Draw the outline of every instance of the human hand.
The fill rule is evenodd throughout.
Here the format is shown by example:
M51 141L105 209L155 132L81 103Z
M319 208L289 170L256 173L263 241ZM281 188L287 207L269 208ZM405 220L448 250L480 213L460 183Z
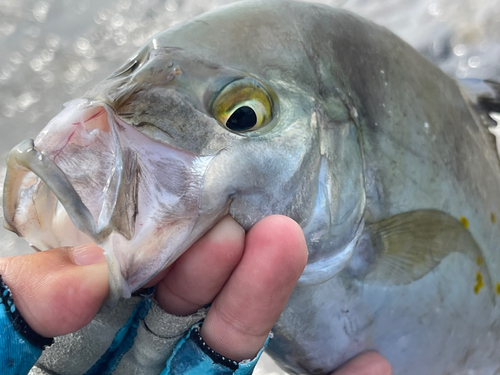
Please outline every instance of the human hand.
M275 216L264 219L253 227L246 236L242 228L230 217L225 218L196 243L168 269L156 277L152 284L158 283L156 297L161 307L173 314L186 315L213 301L212 306L202 328L202 337L215 350L221 354L236 360L251 358L260 350L269 332L282 310L306 262L307 252L302 232L298 225L288 218ZM108 294L107 270L102 250L92 245L71 249L56 249L24 256L0 259L0 274L13 293L18 310L30 326L42 336L51 337L75 331L86 325L98 310ZM359 363L365 356L361 356L344 366L349 372L340 369L335 375L385 375L391 372L361 372L366 364L373 363L376 371L381 361L372 357Z
M221 354L236 360L254 357L262 346L272 326L283 309L306 263L307 249L300 227L290 219L280 216L265 218L254 226L245 237L245 231L229 216L223 219L185 253L170 267L155 278L151 284L157 284L156 300L166 311L178 315L186 315L213 301L212 306L202 328L201 335L212 348ZM23 256L0 259L0 274L11 290L18 310L31 328L42 336L49 337L61 335L76 331L90 322L108 294L107 268L101 249L93 245L80 247L55 249Z
M201 335L206 343L219 354L237 361L254 358L265 342L272 327L283 310L290 295L307 262L307 248L301 228L292 220L283 216L273 216L265 218L252 227L246 236L244 230L228 215L177 260L174 265L155 278L151 284L157 284L156 299L163 310L176 315L190 315L207 304L213 302L201 329Z

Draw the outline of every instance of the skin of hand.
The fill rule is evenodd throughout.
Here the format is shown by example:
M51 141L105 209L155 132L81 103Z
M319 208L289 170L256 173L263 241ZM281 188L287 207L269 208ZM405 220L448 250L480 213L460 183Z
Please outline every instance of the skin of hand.
M237 361L254 357L263 345L269 332L283 310L294 287L307 262L307 248L301 228L292 220L283 216L272 216L262 219L247 233L228 215L200 239L171 266L154 278L147 286L157 285L155 298L163 309L175 315L189 315L208 303L212 303L200 333L207 344L220 354ZM101 249L92 244L71 248L60 248L16 257L0 258L0 274L12 293L17 308L28 324L40 335L50 337L67 334L82 328L90 322L108 295L107 265ZM365 353L355 358L332 374L337 375L391 375L390 363L376 353Z

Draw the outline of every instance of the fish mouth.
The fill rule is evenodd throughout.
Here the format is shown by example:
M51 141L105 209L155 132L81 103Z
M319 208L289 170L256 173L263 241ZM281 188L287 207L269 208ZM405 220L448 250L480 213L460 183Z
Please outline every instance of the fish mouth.
M112 306L121 296L127 297L174 261L219 219L226 207L217 208L208 215L200 208L205 173L214 156L199 156L152 140L119 118L109 106L102 102L78 99L67 104L64 110L51 121L35 139L21 142L8 154L6 179L4 185L4 215L6 228L25 238L35 248L42 250L63 246L73 246L93 242L104 249L108 265L110 288L108 306Z
M92 241L101 246L116 227L111 218L110 206L115 206L122 177L122 159L111 110L103 104L79 100L70 103L40 134L35 141L29 139L22 142L12 149L7 158L7 171L4 186L4 209L5 227L25 238L35 247L41 250L62 246L73 246ZM83 186L91 180L91 189L103 192L99 195L89 194L89 189ZM89 165L88 161L95 159L95 155L100 155L102 159L100 165ZM127 228L119 228L123 235L130 239L132 225ZM31 206L27 204L28 199L37 203ZM74 226L67 225L69 219ZM82 172L86 174L86 178L82 178ZM77 161L74 154L78 154ZM78 172L73 169L79 167Z
M22 142L12 149L8 156L7 163L7 171L4 192L4 202L5 228L23 236L14 225L20 190L28 188L32 183L33 173L37 177L52 191L64 208L67 214L77 229L91 238L97 243L102 243L111 231L109 226L98 228L92 214L82 201L80 197L64 173L51 159L35 148L34 142L31 138ZM43 219L39 219L38 222L52 223L54 217L47 214L51 211L46 209ZM61 210L55 209L54 215Z

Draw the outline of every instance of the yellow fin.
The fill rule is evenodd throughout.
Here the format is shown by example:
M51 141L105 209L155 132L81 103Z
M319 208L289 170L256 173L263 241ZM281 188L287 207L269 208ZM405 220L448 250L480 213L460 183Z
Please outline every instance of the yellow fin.
M478 267L485 280L481 279L481 287L476 288L478 293L483 285L493 286L492 282L486 266L483 261L484 258L478 245L468 230L464 226L462 222L441 211L435 210L418 210L399 214L371 224L367 226L374 252L374 261L365 278L389 283L395 285L408 284L421 278L434 269L445 257L453 252L460 252L469 257ZM473 290L475 280L471 280L471 290ZM494 296L493 288L490 288Z

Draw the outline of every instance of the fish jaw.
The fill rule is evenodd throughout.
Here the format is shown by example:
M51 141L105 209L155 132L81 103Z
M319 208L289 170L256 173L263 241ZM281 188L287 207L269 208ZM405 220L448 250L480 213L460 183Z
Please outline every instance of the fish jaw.
M99 155L101 163L98 164L106 180L116 161L113 153L114 141L108 127L106 132L98 129L84 128L87 123L94 127L96 122L107 123L107 119L101 118L108 115L104 108L95 106L85 101L78 100L69 103L64 110L49 123L38 136L35 141L29 140L22 142L11 151L7 160L8 168L4 190L4 211L7 228L26 238L32 245L41 250L56 247L82 244L77 238L79 231L87 235L79 239L88 242L92 239L99 243L106 234L102 229L98 231L97 222L104 198L98 195L92 200L90 194L91 189L98 189L102 191L107 188L105 180L95 183L92 173L92 163L83 163L94 155ZM67 226L67 222L70 218L76 224L72 227ZM46 234L39 238L40 233ZM84 179L86 173L89 177Z
M40 251L61 246L75 246L92 241L104 249L110 271L111 301L122 296L127 297L177 258L228 210L223 205L207 217L200 213L200 199L205 172L213 157L209 156L201 157L155 142L116 116L113 110L104 103L79 99L68 103L65 109L50 122L34 141L28 140L15 147L9 155L7 175L4 187L4 208L5 226L25 239Z

